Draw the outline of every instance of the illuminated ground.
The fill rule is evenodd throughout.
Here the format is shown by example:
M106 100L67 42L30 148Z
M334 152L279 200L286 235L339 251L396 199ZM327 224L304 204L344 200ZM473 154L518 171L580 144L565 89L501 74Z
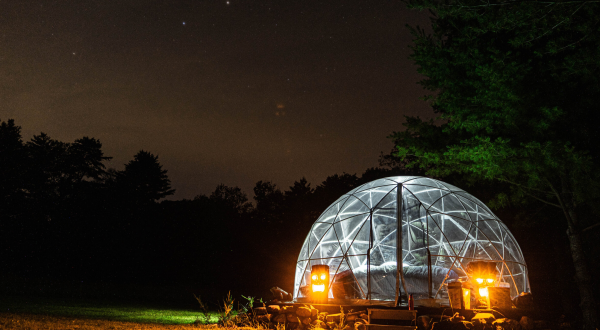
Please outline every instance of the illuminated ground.
M138 328L151 329L185 329L194 327L190 325L200 316L199 311L187 310L165 309L150 308L142 306L124 305L101 303L42 298L4 297L0 298L0 329L76 329L134 329ZM216 321L216 314L211 321Z
M165 329L203 329L216 328L216 325L169 324L151 323L141 323L93 319L86 319L67 317L39 315L29 314L0 312L0 329L38 329L59 330L82 329L111 329L115 330L128 329L148 329L152 330Z

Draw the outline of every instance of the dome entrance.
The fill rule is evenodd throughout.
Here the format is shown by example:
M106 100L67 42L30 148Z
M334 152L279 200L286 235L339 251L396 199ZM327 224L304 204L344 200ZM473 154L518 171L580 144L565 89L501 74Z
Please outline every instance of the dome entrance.
M364 184L343 195L326 209L313 225L302 247L297 263L293 297L298 302L306 300L311 292L309 288L311 269L313 265L327 265L329 269L329 299L362 304L382 304L404 301L411 293L416 300L425 298L448 299L446 285L453 281L475 281L471 266L485 261L493 271L489 282L491 286L510 287L511 298L529 289L526 264L518 244L504 223L481 201L461 189L440 181L424 177L399 176L380 179Z

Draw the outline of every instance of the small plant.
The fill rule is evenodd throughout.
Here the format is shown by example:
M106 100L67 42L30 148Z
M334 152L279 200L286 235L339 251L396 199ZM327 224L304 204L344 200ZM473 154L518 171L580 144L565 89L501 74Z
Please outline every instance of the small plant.
M232 297L230 291L227 296L223 301L223 303L222 307L219 311L218 322L221 325L226 327L230 327L235 325L235 322L232 320L234 316L232 312L233 311L234 301L233 297Z
M340 306L340 316L339 323L334 325L332 329L333 330L340 330L344 329L346 316L344 312L343 307Z
M247 313L248 311L252 311L255 298L256 297L249 296L247 297L242 295L242 297L248 301L247 305L242 305L240 312ZM262 302L262 299L261 300Z
M205 324L209 324L211 320L211 315L206 306L202 301L200 296L197 296L194 294L195 299L197 300L200 306L200 309L201 315L198 319L201 323Z

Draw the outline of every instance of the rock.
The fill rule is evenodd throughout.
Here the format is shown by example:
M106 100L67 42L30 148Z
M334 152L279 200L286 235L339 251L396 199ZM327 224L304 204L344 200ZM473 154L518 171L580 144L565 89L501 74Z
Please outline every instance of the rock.
M280 312L283 313L294 313L295 309L294 311L294 306L283 306L280 308Z
M340 321L341 314L337 313L339 314L330 314L326 316L327 323L331 322L335 322L339 323Z
M293 313L284 314L287 316L287 321L290 323L299 323L298 316L294 313Z
M327 322L328 327L331 329L336 329L338 325L336 322Z
M311 323L311 319L308 317L303 317L305 318L301 318L301 323L304 325L309 325Z
M363 313L362 312L359 316L361 319L368 320L368 315Z
M315 328L319 329L323 329L327 328L327 324L324 322L320 320L313 320L312 322L311 320L311 325Z
M319 312L318 309L314 308L311 304L310 308L311 310L311 319L316 320L318 317Z
M489 323L491 324L495 319L494 315L490 313L478 313L470 320L473 322L479 322L484 324Z
M519 322L513 319L505 318L501 318L492 322L492 325L498 328L505 330L518 330L519 326Z
M264 307L257 307L252 309L255 315L266 315L267 313L267 309Z
M473 323L471 322L466 321L462 321L462 324L464 328L469 329L473 329L475 327Z
M346 320L347 322L354 321L358 318L358 315L354 314L350 314L346 316Z
M366 324L362 322L358 321L357 320L354 324L354 329L357 330L366 330Z
M327 312L323 312L318 314L318 319L322 321L326 322L326 321L328 314Z
M421 330L428 330L430 326L430 317L425 315L426 316L419 316L416 320L416 324L418 329Z
M360 318L358 318L354 321L358 323L359 322L364 324L368 324L368 321L366 319Z
M281 309L279 305L268 305L267 307L267 311L268 313L277 314L281 311Z
M276 323L280 324L285 323L287 318L286 315L287 314L278 314L273 318L273 322Z
M550 322L543 320L536 320L534 321L535 325L535 328L538 329L550 329L551 327L551 326Z
M310 308L306 307L299 307L296 311L296 315L297 315L302 318L310 317L312 313Z
M353 325L352 327L348 324L344 326L342 330L351 330L353 329Z
M525 316L522 316L521 320L519 322L523 330L531 330L535 328L535 323L533 319L529 317Z
M272 319L272 314L266 314L264 315L258 315L256 319L260 322L267 323Z

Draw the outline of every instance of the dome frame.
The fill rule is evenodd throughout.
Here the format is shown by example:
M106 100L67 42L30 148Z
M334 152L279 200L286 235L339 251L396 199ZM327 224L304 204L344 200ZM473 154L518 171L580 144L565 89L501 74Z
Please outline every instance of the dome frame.
M449 281L470 278L466 265L473 261L488 261L496 264L498 284L509 287L512 297L529 290L527 267L520 248L512 234L500 219L481 201L463 190L441 181L425 177L413 176L399 176L378 179L359 186L340 197L325 210L314 223L301 249L297 263L293 294L294 300L299 302L307 298L310 267L317 264L327 264L330 269L329 299L361 304L399 304L410 293L421 299L428 298L447 299L445 284ZM397 267L397 260L402 260L402 267ZM398 249L397 242L401 242L402 249Z

